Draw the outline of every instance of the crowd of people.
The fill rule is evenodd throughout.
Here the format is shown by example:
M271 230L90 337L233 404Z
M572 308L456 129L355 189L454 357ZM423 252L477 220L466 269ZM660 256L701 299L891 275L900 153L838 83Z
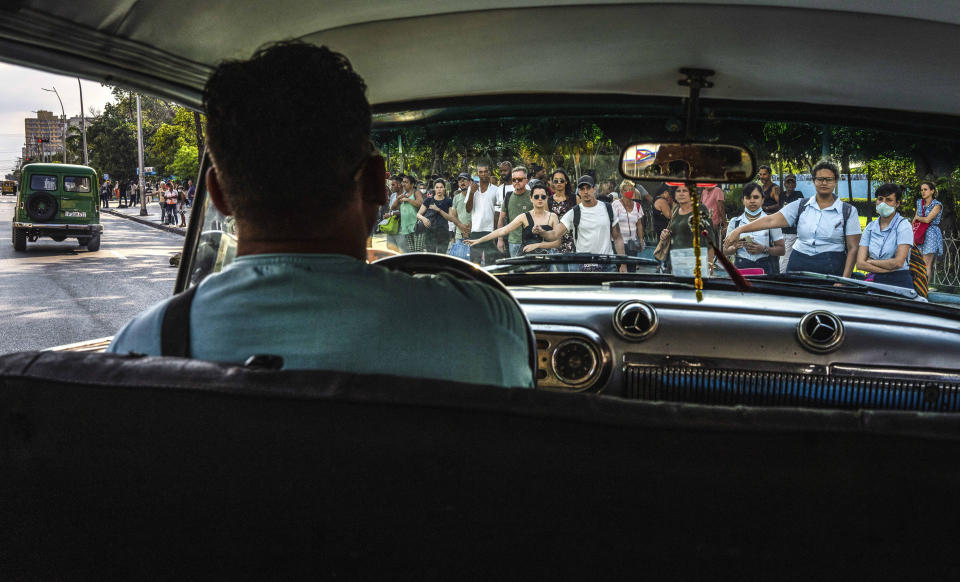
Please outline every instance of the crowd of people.
M392 175L388 182L389 200L382 210L379 229L385 233L389 247L400 252L446 253L486 266L501 258L532 254L579 253L641 255L648 242L657 246L652 256L661 261L661 270L671 271L671 255L694 247L693 216L699 214L701 220L700 245L711 273L715 268L714 245L731 258L737 268L757 275L801 271L848 277L865 275L868 280L912 288L909 255L914 246L928 273L944 246L939 226L941 205L935 198L935 184L924 182L912 221L902 215L903 189L893 184L884 184L875 191L878 219L862 230L857 209L834 194L840 175L837 165L823 160L812 169L816 194L808 198L796 188L796 175L784 175L782 188L773 182L771 167L760 166L756 182L743 185L740 198L742 213L728 218L724 190L712 184L699 191L699 207L694 209L692 191L684 184L662 184L652 194L631 180L598 182L590 172L573 181L562 167L548 174L542 166L527 168L503 160L494 172L491 163L479 163L476 178L466 173L425 182L407 174ZM614 270L614 265L556 264L554 270Z
M129 182L122 180L115 181L105 180L99 191L100 207L109 208L110 199L116 200L118 209L141 204L141 196L156 196L161 209L162 219L163 224L185 227L187 210L192 207L196 189L192 180L188 180L186 185L174 180L146 183L144 188L145 192L141 193L140 186L137 182Z

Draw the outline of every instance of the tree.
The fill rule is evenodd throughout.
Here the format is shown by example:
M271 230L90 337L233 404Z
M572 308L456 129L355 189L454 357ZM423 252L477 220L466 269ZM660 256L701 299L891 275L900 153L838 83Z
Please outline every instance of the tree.
M177 152L172 162L168 167L169 172L176 177L179 181L184 182L189 179L196 179L199 171L198 150L197 145L183 145Z

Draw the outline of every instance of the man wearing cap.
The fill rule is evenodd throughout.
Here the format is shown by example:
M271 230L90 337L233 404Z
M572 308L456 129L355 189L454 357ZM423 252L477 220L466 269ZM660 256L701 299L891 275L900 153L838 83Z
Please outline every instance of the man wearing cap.
M796 190L796 176L792 174L787 174L784 179L784 186L785 190L780 196L783 207L794 201L803 199L804 197L801 191ZM784 236L785 250L784 256L780 257L780 271L784 273L794 244L797 239L797 235L796 224L795 226L782 228L782 232Z
M539 235L547 242L557 240L569 231L573 231L577 253L613 254L615 248L617 254L624 255L624 245L618 222L609 204L599 202L596 197L596 187L594 177L585 174L578 180L577 187L581 203L564 214L556 228L550 231L544 230L538 225L532 229L533 234ZM604 270L615 270L615 265L604 265ZM620 265L620 272L627 272L626 265ZM581 216L577 225L576 214Z

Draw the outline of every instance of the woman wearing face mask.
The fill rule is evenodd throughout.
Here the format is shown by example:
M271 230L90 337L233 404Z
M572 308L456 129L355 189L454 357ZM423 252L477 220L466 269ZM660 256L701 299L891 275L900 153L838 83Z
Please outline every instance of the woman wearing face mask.
M665 241L670 238L670 250L685 249L693 248L694 235L692 225L693 203L689 188L682 184L675 187L674 196L676 204L673 209L671 219L666 228L660 232L660 240ZM701 249L708 249L708 262L711 274L713 269L714 252L708 241L713 236L712 215L704 205L700 204L701 230L706 231L708 236L700 235L700 241Z
M542 237L532 233L533 226L541 226L543 230L551 231L557 226L559 219L557 215L549 210L550 191L545 183L538 181L529 182L531 189L530 194L534 209L519 215L507 225L475 240L464 240L466 244L471 246L505 236L518 228L522 228L521 255L532 254L548 254L556 252L561 243L560 239L550 242L544 241Z
M424 240L424 252L446 254L449 243L450 233L447 222L453 218L449 213L452 206L452 201L446 194L446 184L444 180L439 179L434 182L432 197L425 198L418 211L417 218L426 229Z
M920 189L921 199L917 201L917 211L913 222L929 224L923 242L919 245L927 270L927 274L932 274L933 257L943 255L943 238L940 226L942 206L940 202L935 199L936 193L935 185L931 182L923 182Z
M739 239L732 243L724 246L724 254L736 254L734 264L738 269L755 268L763 269L764 273L768 275L775 274L772 262L785 253L784 237L780 228L773 228L742 235ZM748 224L766 215L762 208L764 197L761 186L756 183L748 183L742 191L742 200L744 207L744 213L730 221L727 228L728 235L741 225Z
M558 216L562 216L576 205L576 199L573 186L565 170L558 168L553 171L551 178L553 194L548 203L550 211ZM572 253L576 251L572 233L567 232L560 240L560 244L556 252L565 253ZM576 264L558 264L553 266L554 271L572 271L576 269Z
M862 233L856 265L858 269L874 274L873 282L914 289L913 281L909 268L910 249L913 242L913 231L910 223L897 212L902 200L902 191L899 186L887 183L877 188L875 195L877 203L876 210L880 218L868 224Z
M612 204L615 218L619 221L619 226L624 243L625 254L629 256L638 256L644 247L643 234L643 211L635 199L635 183L624 179L619 188L622 198L615 200ZM636 270L636 266L628 266L628 271Z

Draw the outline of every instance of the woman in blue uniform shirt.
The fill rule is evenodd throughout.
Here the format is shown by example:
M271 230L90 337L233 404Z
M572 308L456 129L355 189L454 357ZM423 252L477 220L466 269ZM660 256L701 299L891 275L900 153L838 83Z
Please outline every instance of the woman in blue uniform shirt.
M786 271L803 271L850 277L856 261L861 232L858 213L855 208L836 197L833 192L839 178L839 169L833 163L822 161L813 168L814 182L817 193L815 197L794 201L775 213L740 226L729 233L724 241L724 246L732 246L743 234L776 228L797 227L797 237Z
M874 274L873 282L880 283L913 289L913 283L909 268L909 259L910 249L913 242L913 233L911 223L898 212L902 199L902 191L898 185L888 183L880 186L876 191L877 212L880 218L868 224L863 232L859 248L857 262L857 269Z
M782 256L785 252L784 237L780 228L757 231L753 236L747 235L723 249L725 254L735 254L734 264L738 269L753 268L760 268L768 275L775 274L773 263L776 257ZM744 207L744 213L732 219L728 225L727 232L730 233L739 226L753 222L767 216L762 209L762 205L765 200L761 186L755 183L751 183L744 186L741 196Z

